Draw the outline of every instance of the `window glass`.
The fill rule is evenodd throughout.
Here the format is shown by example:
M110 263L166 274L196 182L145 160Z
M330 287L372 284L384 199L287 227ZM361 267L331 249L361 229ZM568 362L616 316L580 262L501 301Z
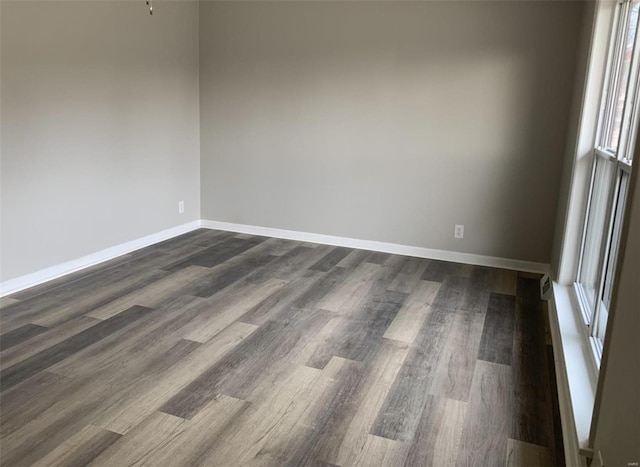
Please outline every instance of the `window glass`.
M587 227L585 233L582 263L579 280L582 285L591 310L595 303L601 268L601 256L606 243L607 237L608 218L607 214L613 185L613 176L615 169L614 163L601 157L597 157L587 221ZM591 320L591 313L587 313L587 320Z
M627 17L621 18L624 23L620 26L623 28L621 40L617 48L617 68L612 77L614 81L611 91L613 91L609 101L609 124L606 133L604 148L613 152L617 152L619 146L625 108L626 97L629 91L629 80L631 72L631 67L638 22L638 11L640 7L640 3L635 3L632 6ZM629 119L626 119L625 123L628 130Z
M613 281L615 274L615 266L617 258L622 227L622 222L624 215L625 202L628 189L629 174L623 172L619 175L621 178L617 184L618 188L618 192L615 198L615 203L613 207L614 211L614 222L612 235L612 239L607 256L605 272L605 282L601 299L605 307L609 308L611 302L613 286Z

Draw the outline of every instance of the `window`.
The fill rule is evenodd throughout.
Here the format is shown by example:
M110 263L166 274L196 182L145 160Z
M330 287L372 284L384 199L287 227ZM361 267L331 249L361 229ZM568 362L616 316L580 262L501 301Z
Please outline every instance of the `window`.
M637 37L640 0L625 0L618 5L610 41L606 75L595 146L593 152L593 166L577 278L575 286L586 325L597 355L601 357L611 296L629 177L638 123L639 103L639 67Z

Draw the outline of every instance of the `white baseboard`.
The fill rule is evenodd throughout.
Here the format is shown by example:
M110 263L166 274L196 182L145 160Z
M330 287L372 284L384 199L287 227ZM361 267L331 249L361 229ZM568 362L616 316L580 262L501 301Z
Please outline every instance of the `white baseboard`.
M50 267L0 283L0 297L6 296L83 269L115 258L120 256L191 231L201 227L201 222L197 220L184 224L102 250L83 257Z
M288 230L216 221L202 220L201 227L206 228L300 241L369 250L394 254L476 265L544 274L548 273L550 268L548 264L502 258L465 253L433 249L392 243L358 239Z

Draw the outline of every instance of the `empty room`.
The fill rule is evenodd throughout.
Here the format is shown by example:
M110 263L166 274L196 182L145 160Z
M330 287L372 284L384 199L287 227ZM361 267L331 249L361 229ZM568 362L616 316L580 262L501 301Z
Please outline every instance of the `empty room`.
M629 467L640 463L640 197L639 174L640 75L639 0L330 0L0 0L0 466L288 466L341 467L506 466Z

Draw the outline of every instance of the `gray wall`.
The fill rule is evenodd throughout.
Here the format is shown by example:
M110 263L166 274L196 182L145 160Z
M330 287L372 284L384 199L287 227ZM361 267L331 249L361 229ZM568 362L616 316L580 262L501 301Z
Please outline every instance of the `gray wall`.
M594 415L594 423L592 437L595 452L600 451L605 466L627 466L640 462L640 346L638 336L640 328L640 211L640 171L638 166L634 167L635 188L629 199L628 212L625 222L628 231L622 236L626 245L620 261L617 288L609 317L598 391L598 399ZM637 146L635 160L640 156L640 146Z
M201 201L203 218L534 261L549 262L562 160L566 141L582 6L582 2L456 2L202 2L200 11L201 123ZM466 224L465 240L453 240L453 223Z
M155 15L150 18L143 2L117 1L1 1L1 87L2 109L1 176L1 280L9 279L200 218L199 185L198 6L197 2L157 2ZM177 202L185 200L186 214L178 215Z

